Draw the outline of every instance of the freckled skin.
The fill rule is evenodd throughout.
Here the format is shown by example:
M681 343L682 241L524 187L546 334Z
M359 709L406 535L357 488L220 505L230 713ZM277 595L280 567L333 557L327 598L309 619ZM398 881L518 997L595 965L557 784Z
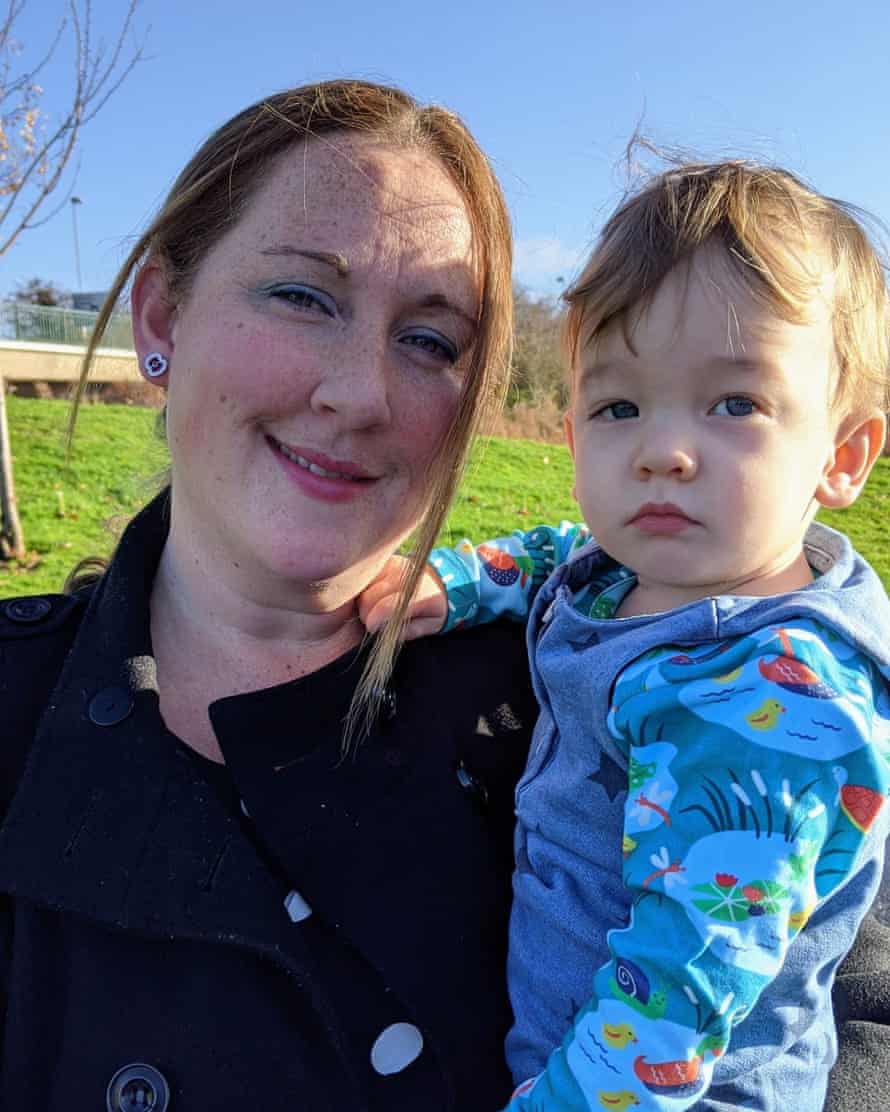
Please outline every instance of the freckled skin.
M333 603L356 596L426 508L427 471L456 412L461 386L461 362L443 358L437 345L465 353L472 339L472 324L447 306L457 306L471 323L477 307L470 225L460 196L444 171L425 154L382 147L367 138L344 135L295 147L279 159L237 225L216 245L200 268L187 298L171 318L168 429L174 492L170 545L201 552L205 565L235 567L253 584L289 581L294 595L318 597L320 583ZM358 496L342 505L311 498L288 475L270 446L269 437L301 454L316 454L354 466L369 477ZM343 254L350 269L345 278L331 264L279 251L282 245L305 251Z

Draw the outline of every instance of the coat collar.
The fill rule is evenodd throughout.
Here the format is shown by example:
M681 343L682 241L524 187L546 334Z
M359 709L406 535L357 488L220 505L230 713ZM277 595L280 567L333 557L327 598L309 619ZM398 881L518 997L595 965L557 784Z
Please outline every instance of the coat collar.
M99 922L154 933L269 939L270 923L278 922L281 903L280 884L270 875L202 775L195 759L165 728L159 714L155 666L151 650L148 603L151 584L167 533L168 497L161 494L128 525L109 568L95 590L34 741L25 772L0 835L0 888L45 906L63 909Z
M317 914L344 934L379 969L404 967L388 917L379 915L381 900L390 900L390 910L419 891L436 891L422 851L415 845L400 870L414 870L406 885L397 883L393 860L403 861L406 825L421 830L430 816L406 813L422 805L410 785L429 783L431 759L444 764L452 758L440 748L433 756L403 730L395 741L385 719L353 758L342 759L340 731L364 660L357 650L312 674L278 687L222 699L211 705L210 715L234 782L280 870L271 869L202 773L198 760L165 727L160 716L149 623L149 593L167 533L167 498L162 494L128 525L108 570L96 588L35 739L23 778L0 834L0 890L95 921L151 934L213 938L261 946L293 945L292 926L281 905L290 879ZM406 652L399 671L416 674L417 658L441 664L441 653L427 646ZM426 718L426 684L410 681L403 702L416 704L409 713ZM405 906L403 923L417 921L417 911Z

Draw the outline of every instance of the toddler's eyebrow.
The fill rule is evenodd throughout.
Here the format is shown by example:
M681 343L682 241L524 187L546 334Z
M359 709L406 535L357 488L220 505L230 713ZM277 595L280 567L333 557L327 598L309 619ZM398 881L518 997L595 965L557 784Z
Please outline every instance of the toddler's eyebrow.
M605 362L597 361L582 366L578 376L577 387L581 391L590 381L604 378L611 374L621 377L621 367L613 362Z
M771 363L767 360L727 354L707 357L701 365L702 369L737 371L760 374L769 373L772 369ZM635 361L629 359L626 363L622 361L598 361L582 366L578 378L578 389L583 389L589 382L604 379L610 376L620 378L633 369Z

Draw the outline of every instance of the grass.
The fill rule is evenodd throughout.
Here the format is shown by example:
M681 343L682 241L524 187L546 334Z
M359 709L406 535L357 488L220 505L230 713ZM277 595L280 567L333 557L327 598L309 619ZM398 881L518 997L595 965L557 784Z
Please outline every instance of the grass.
M68 411L67 402L9 397L7 401L19 510L30 556L20 565L0 564L0 597L59 590L71 568L81 557L110 554L123 523L152 496L166 462L166 450L153 431L157 412L130 406L95 405L82 408L70 462L65 462L64 433ZM466 479L448 520L444 540L452 543L465 536L480 540L544 522L578 519L578 508L571 496L572 466L565 447L513 439L489 438L477 443ZM823 512L820 519L847 532L890 589L890 546L887 542L887 523L890 518L890 458L881 458L856 506L842 512Z

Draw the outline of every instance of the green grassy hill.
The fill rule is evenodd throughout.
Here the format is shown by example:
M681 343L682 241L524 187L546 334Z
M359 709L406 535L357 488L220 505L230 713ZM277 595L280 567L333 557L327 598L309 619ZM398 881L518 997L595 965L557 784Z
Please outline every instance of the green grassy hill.
M19 509L30 555L22 567L0 564L0 597L59 590L69 569L84 556L109 554L124 521L156 491L166 460L165 448L154 432L157 412L128 406L95 405L82 408L70 463L64 459L64 431L69 407L62 401L22 399L14 396L7 398ZM466 535L478 540L542 523L577 518L578 508L571 496L572 466L566 448L527 441L492 438L479 441L467 476L448 522L446 540L455 541ZM890 457L880 460L863 496L851 510L821 515L827 523L844 529L890 587L890 549L887 524L890 519Z

